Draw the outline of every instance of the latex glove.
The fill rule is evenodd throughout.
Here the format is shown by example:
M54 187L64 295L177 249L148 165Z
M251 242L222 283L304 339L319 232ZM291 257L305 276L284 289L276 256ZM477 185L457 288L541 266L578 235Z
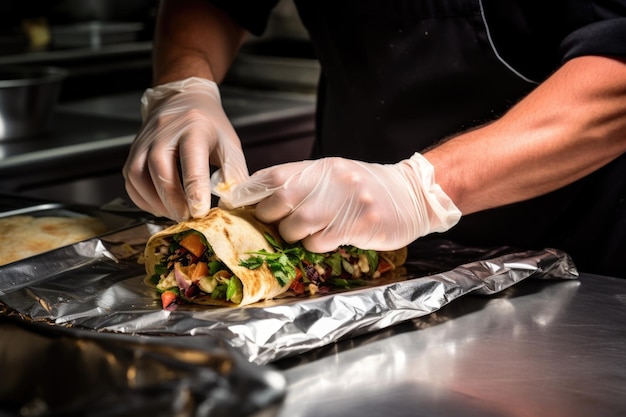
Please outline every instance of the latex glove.
M248 170L239 139L223 109L218 87L213 81L197 78L190 78L182 81L165 84L146 91L141 99L143 124L131 148L129 156L123 169L128 194L138 207L156 215L168 217L177 221L205 216L211 207L210 169L209 163L220 167L228 182L237 183L245 181L248 177Z
M384 165L360 162L341 158L328 158L312 161L295 162L264 169L252 175L248 181L234 187L213 188L222 197L221 204L233 207L258 203L255 212L258 219L268 223L279 222L279 232L287 242L301 241L308 250L321 253L331 251L341 245L348 244L365 249L384 250L394 250L405 246L421 236L434 232L443 232L456 225L462 214L434 179L434 167L421 155L416 153L409 159L396 164ZM215 185L222 179L218 171L212 179Z

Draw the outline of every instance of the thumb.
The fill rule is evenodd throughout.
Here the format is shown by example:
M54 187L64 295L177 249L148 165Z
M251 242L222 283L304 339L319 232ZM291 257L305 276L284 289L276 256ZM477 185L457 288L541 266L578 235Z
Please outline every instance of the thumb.
M221 198L221 204L228 208L240 207L255 204L270 196L304 168L309 165L307 161L294 162L287 163L266 168L258 171L244 181L238 183L231 181L224 173L222 169L215 172L211 179L213 193Z
M254 174L251 178L248 176L244 181L238 182L225 176L223 169L219 169L211 177L211 186L214 194L220 198L220 205L229 208L241 207L255 204L272 194L279 187L273 187L268 184L267 176Z

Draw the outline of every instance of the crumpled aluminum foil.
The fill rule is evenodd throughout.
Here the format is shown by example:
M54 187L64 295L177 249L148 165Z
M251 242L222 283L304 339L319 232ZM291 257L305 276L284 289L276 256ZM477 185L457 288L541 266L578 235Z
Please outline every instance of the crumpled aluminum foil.
M243 416L275 409L286 393L286 381L283 375L270 367L262 367L250 362L224 340L208 336L189 336L167 337L95 331L87 327L75 327L85 319L106 320L107 315L119 308L122 314L132 314L156 310L152 294L141 284L143 267L137 261L150 235L162 227L151 224L144 224L65 247L18 262L0 268L0 368L7 377L0 380L0 415L49 417L54 416L133 416L168 417L174 415L184 417L217 416Z
M154 417L247 416L260 410L272 409L286 394L286 381L278 371L251 364L218 339L204 339L202 344L187 342L190 337L166 338L151 336L121 335L14 321L0 315L0 365L6 377L0 380L0 415L27 416L91 416L95 417L146 416Z
M283 298L240 308L218 308L188 305L178 306L174 311L162 310L158 295L144 283L143 266L136 260L149 236L161 228L158 224L147 223L117 233L94 239L0 268L0 301L22 317L57 325L116 333L169 336L195 336L196 343L202 343L205 337L221 339L251 362L261 365L318 348L346 337L382 329L404 321L430 314L454 300L471 293L495 294L526 278L559 279L575 279L579 275L570 257L564 252L554 249L522 251L511 248L467 248L445 241L423 239L411 247L407 264L377 286L357 289L305 299Z

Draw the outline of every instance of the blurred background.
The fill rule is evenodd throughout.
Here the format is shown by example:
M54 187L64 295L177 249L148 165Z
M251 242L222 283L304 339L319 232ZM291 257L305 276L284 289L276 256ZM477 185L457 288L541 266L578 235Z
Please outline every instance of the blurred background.
M0 4L0 192L63 201L100 205L118 197L126 199L121 172L130 144L141 124L139 100L145 89L151 86L151 64L153 32L159 0L3 0ZM248 38L222 87L222 97L225 108L242 140L251 172L269 165L308 157L314 134L315 91L319 75L319 66L291 0L282 0L272 14L268 28L264 36Z

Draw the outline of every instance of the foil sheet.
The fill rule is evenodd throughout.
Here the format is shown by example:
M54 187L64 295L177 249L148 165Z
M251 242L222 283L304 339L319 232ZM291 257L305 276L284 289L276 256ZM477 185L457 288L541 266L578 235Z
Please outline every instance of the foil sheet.
M285 378L277 371L251 364L218 339L205 339L201 345L188 343L184 338L169 338L122 335L30 324L0 317L0 364L6 377L0 380L0 416L118 416L148 416L153 417L188 416L214 416L243 417L262 410L270 410L283 399L286 389Z
M574 279L579 276L575 266L568 254L555 249L521 250L513 248L466 248L444 240L423 239L410 248L407 264L373 286L308 298L282 298L239 308L222 308L182 305L171 311L162 309L158 295L144 283L144 268L138 260L148 237L165 226L147 222L141 225L54 251L0 268L0 300L4 305L5 314L62 327L86 329L125 335L146 335L167 337L195 336L189 340L202 344L206 340L216 338L223 341L250 362L260 365L313 350L347 337L378 330L432 313L452 301L471 293L487 295L497 293L526 278L557 279Z
M157 309L152 294L141 285L143 266L138 261L149 236L163 227L145 223L19 261L0 268L0 367L8 378L0 379L0 415L23 416L134 416L189 416L248 416L254 413L274 410L286 394L286 379L278 371L251 363L223 339L206 336L159 337L155 335L123 334L119 332L100 332L79 324L88 319L104 320L114 312L135 317Z

